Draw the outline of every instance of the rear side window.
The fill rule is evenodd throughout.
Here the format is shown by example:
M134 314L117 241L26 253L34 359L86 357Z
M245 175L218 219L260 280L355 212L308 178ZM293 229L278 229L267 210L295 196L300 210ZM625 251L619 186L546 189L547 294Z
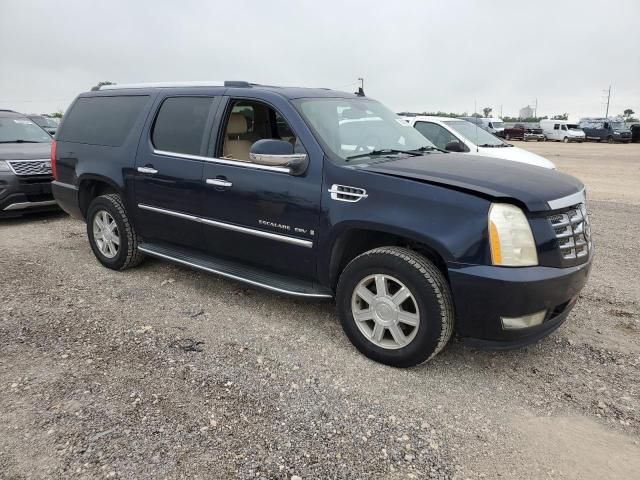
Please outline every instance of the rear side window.
M63 129L60 135L60 140L64 141L116 147L122 145L145 106L149 98L148 96L106 96L102 97L82 97L77 100L70 111L65 117Z
M213 97L170 97L163 102L156 118L152 133L152 142L156 150L178 153L197 155L201 153L207 120L213 103Z

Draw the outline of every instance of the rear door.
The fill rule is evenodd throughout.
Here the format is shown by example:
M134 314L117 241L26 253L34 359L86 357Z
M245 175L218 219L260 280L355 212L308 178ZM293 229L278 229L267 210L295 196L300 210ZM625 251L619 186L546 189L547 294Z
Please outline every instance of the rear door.
M203 230L196 217L200 214L204 191L202 181L204 156L208 143L214 114L220 98L213 95L161 95L154 108L154 115L150 116L138 149L134 174L134 187L138 233L148 242L162 242L197 248L203 245Z

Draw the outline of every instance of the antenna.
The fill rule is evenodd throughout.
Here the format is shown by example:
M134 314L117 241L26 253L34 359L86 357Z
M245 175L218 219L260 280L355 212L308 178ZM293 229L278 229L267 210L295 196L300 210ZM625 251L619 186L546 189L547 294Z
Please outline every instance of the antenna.
M475 143L476 147L476 151L478 154L479 150L478 143L479 143L478 136L478 119L475 115L477 114L477 100L474 100L474 116L475 129L476 139Z

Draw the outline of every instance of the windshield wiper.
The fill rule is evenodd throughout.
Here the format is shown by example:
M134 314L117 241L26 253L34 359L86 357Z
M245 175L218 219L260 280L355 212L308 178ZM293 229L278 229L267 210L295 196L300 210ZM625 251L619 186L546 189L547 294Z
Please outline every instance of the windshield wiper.
M15 139L17 140L1 141L0 140L0 144L11 143L42 143L44 142L32 141L33 140Z
M387 149L374 149L374 150L360 154L353 155L346 158L345 161L348 161L353 159L366 157L371 156L391 154L406 154L414 156L420 156L424 152L420 149L416 150L409 150ZM425 148L424 146L420 148Z

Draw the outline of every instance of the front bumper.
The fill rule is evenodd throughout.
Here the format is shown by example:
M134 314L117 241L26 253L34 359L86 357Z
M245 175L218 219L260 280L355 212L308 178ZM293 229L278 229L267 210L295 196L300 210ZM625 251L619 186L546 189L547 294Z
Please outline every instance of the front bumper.
M568 268L536 267L516 268L485 266L450 265L448 270L456 311L456 330L458 335L468 343L486 347L500 349L515 348L532 343L549 334L561 325L567 318L588 278L592 260L590 257L587 263ZM501 317L517 317L538 312L547 309L547 314L542 324L517 330L503 330Z
M0 172L0 218L11 217L18 216L28 212L47 211L59 209L53 197L51 190L51 181L52 179L50 175L27 176L18 176L10 172Z

